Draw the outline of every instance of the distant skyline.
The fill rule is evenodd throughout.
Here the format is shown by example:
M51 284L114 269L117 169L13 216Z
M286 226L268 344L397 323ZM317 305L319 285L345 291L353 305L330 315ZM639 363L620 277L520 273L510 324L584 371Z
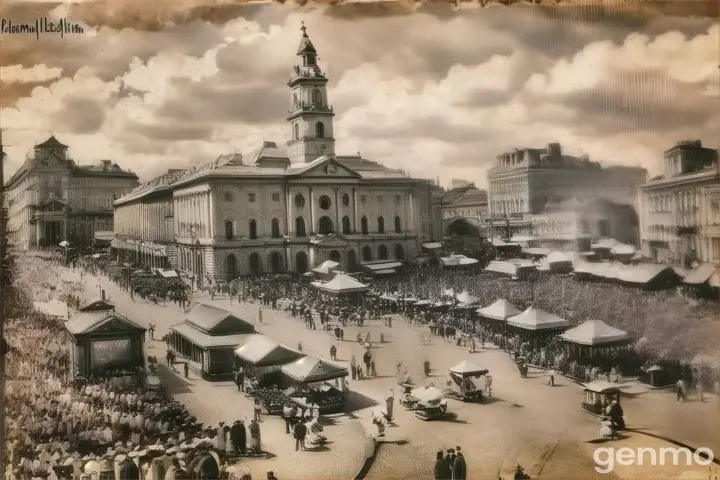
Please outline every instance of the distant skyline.
M361 153L364 157L449 186L452 179L466 179L485 189L487 172L499 154L517 148L541 148L551 142L560 142L568 155L586 154L603 165L643 166L653 175L661 172L662 152L680 140L699 139L711 149L720 145L720 25L717 18L656 16L646 12L620 12L600 7L554 8L520 6L452 11L448 8L423 9L409 15L404 7L360 4L302 10L274 4L190 11L186 16L155 19L177 23L153 30L86 4L62 5L37 3L1 6L0 16L18 23L41 17L67 18L84 27L85 34L50 37L3 35L0 59L0 86L3 90L0 118L7 154L6 179L22 164L28 151L52 134L70 147L70 155L82 164L97 163L105 157L138 174L143 182L172 168L186 168L233 151L248 153L264 140L285 143L291 131L285 120L290 101L286 81L295 63L302 20L319 54L319 63L329 78L329 96L335 112L336 151L339 155Z

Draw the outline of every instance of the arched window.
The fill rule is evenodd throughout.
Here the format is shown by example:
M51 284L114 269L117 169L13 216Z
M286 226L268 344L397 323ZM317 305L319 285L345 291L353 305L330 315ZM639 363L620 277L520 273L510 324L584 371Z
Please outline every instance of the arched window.
M363 235L367 235L369 232L368 221L367 217L363 216L361 219L361 231Z
M250 220L249 225L249 238L252 239L257 239L257 224L256 220L252 219L254 220Z
M301 208L303 208L305 204L305 200L303 195L301 194L299 194L295 196L295 203L296 207Z
M357 260L357 255L355 250L351 249L347 251L347 268L349 272L353 272L357 270L358 265Z
M305 222L303 217L297 217L295 221L295 235L298 237L306 237L306 227Z
M381 215L377 220L377 232L380 233L385 233L384 219Z
M396 216L394 220L394 225L395 233L401 233L402 229L401 228L401 220L399 216Z
M350 198L348 194L346 192L344 195L343 193L342 200L343 206L347 206L346 207L350 205Z
M316 138L324 138L325 135L325 131L323 122L317 122L316 125Z
M295 123L294 125L293 134L293 139L295 140L299 140L300 138L300 127L299 123Z
M337 250L332 250L330 253L329 258L330 260L339 264L340 265L342 265L342 254Z
M350 234L351 232L350 220L348 216L344 216L342 219L342 233L345 234Z
M281 236L280 229L280 223L278 219L277 218L273 218L271 224L271 234L272 238L278 238Z
M598 231L600 237L609 238L611 238L612 232L611 225L609 221L605 219L602 219L598 221Z
M233 222L230 220L226 220L224 224L225 230L225 236L227 240L232 240L234 237L234 229Z
M402 244L396 244L395 249L395 258L398 260L404 260L405 258L405 250Z
M319 219L319 233L323 235L328 235L333 233L333 223L330 217L324 216Z
M312 90L311 98L312 102L312 104L318 106L322 104L322 95L320 89L316 88Z
M281 254L277 252L272 252L269 257L269 271L274 274L282 273L283 269L283 259Z
M332 203L330 197L324 195L319 198L319 204L320 208L326 210L330 208Z
M364 246L362 250L362 259L364 262L368 262L372 260L372 251L370 246Z
M225 260L225 273L231 280L234 279L238 276L237 259L234 254L229 254Z
M297 93L294 93L293 96L293 106L292 104L293 109L298 107L299 105L298 97Z
M378 259L381 260L387 260L388 258L388 250L386 246L381 244L378 248Z

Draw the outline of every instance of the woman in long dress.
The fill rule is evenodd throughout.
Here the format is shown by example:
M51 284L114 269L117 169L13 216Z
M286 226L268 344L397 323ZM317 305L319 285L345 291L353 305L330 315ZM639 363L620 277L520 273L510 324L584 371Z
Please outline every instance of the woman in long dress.
M260 426L255 418L253 419L249 428L251 440L250 438L251 447L256 455L261 453L261 441Z

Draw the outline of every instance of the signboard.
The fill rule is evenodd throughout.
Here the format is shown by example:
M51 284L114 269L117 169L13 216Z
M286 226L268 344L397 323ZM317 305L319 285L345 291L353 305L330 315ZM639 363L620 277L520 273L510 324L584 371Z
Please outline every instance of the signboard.
M101 340L92 342L92 352L93 366L96 368L109 368L119 366L123 366L132 363L133 356L131 340L128 338L123 339Z

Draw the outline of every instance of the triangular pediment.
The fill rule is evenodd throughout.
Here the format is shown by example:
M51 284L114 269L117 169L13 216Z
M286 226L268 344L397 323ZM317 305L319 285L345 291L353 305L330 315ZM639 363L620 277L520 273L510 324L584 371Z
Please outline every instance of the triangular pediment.
M111 317L101 323L93 329L86 332L99 334L136 331L145 330L142 328L135 324L126 321L120 317Z
M345 178L360 179L361 175L341 163L333 156L324 156L306 165L297 167L291 166L289 173L294 176L302 178Z

